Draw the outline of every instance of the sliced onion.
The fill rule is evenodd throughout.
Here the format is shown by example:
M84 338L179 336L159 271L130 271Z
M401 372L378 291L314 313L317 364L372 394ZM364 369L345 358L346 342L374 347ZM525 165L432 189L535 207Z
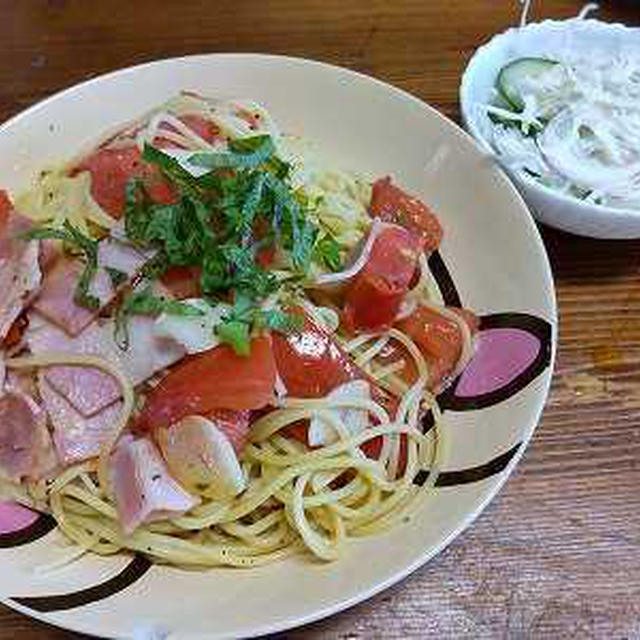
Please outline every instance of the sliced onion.
M397 225L384 222L376 218L371 226L365 243L359 255L353 264L343 271L332 273L321 274L315 279L315 284L319 286L333 285L346 282L356 276L364 267L367 263L376 239L384 230L394 228L401 228Z
M607 119L607 113L595 107L585 106L577 109L565 109L551 120L539 138L539 148L546 161L557 171L582 188L608 194L614 197L624 197L640 190L640 151L638 161L625 163L623 156L627 151L622 142L626 133L622 123L611 117ZM593 131L599 143L598 148L605 148L610 160L607 162L593 155L581 140L580 132L583 128Z
M365 430L369 423L368 411L359 408L345 407L328 407L325 411L337 420L345 430L345 436L354 436ZM308 445L313 446L321 446L330 444L339 440L340 436L328 422L322 418L321 412L311 416L308 431ZM357 379L345 383L337 387L328 394L326 398L328 405L336 401L353 399L358 400L370 400L370 384L365 380Z
M307 300L303 300L301 304L303 308L312 319L318 325L328 333L333 334L338 330L340 323L340 317L337 311L330 307L326 306L318 306L313 304Z
M153 327L154 334L160 337L169 338L182 345L190 355L210 350L221 342L215 333L216 328L230 312L230 308L226 305L221 303L213 307L205 300L197 298L186 299L182 302L202 311L202 315L194 316L183 316L166 313L162 313L155 321Z
M221 429L216 426L215 422L200 416L193 415L184 418L170 427L156 430L155 437L172 476L186 489L211 498L221 500L230 498L243 491L246 486L246 480L230 440Z
M278 372L276 372L276 375L274 387L274 391L276 396L276 400L279 405L284 405L284 401L287 395L288 395L288 391L284 382Z
M405 298L401 303L400 307L396 316L395 320L398 321L405 319L413 314L416 309L418 305L418 300L415 298Z

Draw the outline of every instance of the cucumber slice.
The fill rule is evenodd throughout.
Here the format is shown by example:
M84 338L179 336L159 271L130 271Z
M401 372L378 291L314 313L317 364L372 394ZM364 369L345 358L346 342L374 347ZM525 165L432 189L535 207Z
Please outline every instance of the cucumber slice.
M520 111L524 110L524 102L522 98L522 88L524 79L534 78L541 75L559 63L552 60L541 58L526 57L517 59L504 66L499 73L496 82L496 87L500 94L515 110Z
M493 107L497 107L506 111L513 112L514 108L512 104L506 100L500 92L496 91L494 96L490 104ZM493 123L500 124L507 126L518 126L517 122L511 119L505 118L495 113L489 112L488 117Z

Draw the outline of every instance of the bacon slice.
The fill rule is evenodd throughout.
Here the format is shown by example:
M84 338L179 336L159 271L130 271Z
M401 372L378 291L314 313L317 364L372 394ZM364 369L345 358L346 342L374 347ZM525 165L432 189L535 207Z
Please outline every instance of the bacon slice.
M0 396L0 476L15 482L28 478L35 480L42 478L55 468L57 462L46 423L46 414L32 398L18 391L9 391Z
M6 336L15 320L23 310L31 297L37 290L41 282L42 276L39 263L39 244L37 240L26 241L18 237L33 226L29 220L15 213L6 193L0 189L0 293L0 340Z
M125 534L131 534L141 524L182 514L198 504L199 500L185 491L170 475L155 445L149 440L144 438L140 439L126 438L121 441L111 458L111 482L119 519Z
M78 305L74 300L76 285L84 267L81 260L60 255L45 275L41 292L33 305L40 313L72 335L76 335L93 321L100 309L91 309ZM128 280L135 275L146 261L146 257L130 245L111 239L105 239L98 244L98 270L89 287L89 293L99 299L101 308L108 304L116 294L117 290L112 281L107 269L115 269L125 274Z
M76 337L69 336L63 331L37 314L31 314L29 327L26 336L28 346L35 355L52 351L88 355L97 355L114 363L127 375L134 386L144 381L157 372L180 360L185 354L184 348L176 342L156 336L152 330L154 318L140 316L131 317L128 322L129 344L127 351L120 350L114 339L114 324L112 319L93 323ZM92 416L117 400L122 395L119 385L110 375L92 367L56 366L47 369L45 376L48 383L85 417Z
M53 439L60 461L66 465L72 464L98 455L102 445L106 440L111 432L122 408L122 403L117 401L87 419L67 401L64 396L54 389L47 380L45 375L39 374L38 389L46 411L53 427Z
M58 392L77 410L84 416L90 416L116 401L121 395L120 387L115 379L96 368L71 366L54 366L46 369L44 375L48 383ZM40 316L30 313L30 325L26 335L26 341L32 353L38 355L50 352L101 356L113 362L118 362L116 345L96 322L76 337L70 337L63 331Z

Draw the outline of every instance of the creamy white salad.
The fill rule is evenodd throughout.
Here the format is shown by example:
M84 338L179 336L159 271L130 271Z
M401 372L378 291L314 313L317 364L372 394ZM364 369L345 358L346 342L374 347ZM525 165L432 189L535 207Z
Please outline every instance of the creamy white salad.
M636 49L625 54L603 55L602 51L567 51L560 57L526 57L514 59L502 68L497 77L491 102L485 106L490 119L489 140L502 163L518 176L534 180L557 191L591 203L624 209L640 209L640 50Z

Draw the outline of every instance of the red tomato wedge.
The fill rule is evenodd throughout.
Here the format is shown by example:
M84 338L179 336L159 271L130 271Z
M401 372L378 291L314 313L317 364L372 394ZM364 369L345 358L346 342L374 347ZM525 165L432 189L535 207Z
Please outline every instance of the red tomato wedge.
M418 258L419 246L412 233L399 226L390 226L380 232L374 242L366 264L354 278L346 291L343 318L346 329L351 332L383 330L390 327L393 323L415 272Z
M270 337L261 337L252 340L250 355L246 357L237 356L229 346L222 345L203 353L187 358L173 368L148 395L135 427L137 431L147 431L155 428L168 426L188 415L208 415L217 409L246 410L259 409L273 402L276 371Z
M177 197L174 189L163 177L157 169L143 161L138 146L111 149L102 148L95 151L74 168L72 173L76 174L83 171L89 171L91 175L91 193L95 201L108 213L116 218L122 217L125 205L125 192L128 181L133 177L138 177L142 179L150 198L155 202L162 204L171 204L175 202Z
M398 322L396 327L413 339L427 361L430 369L430 374L428 384L429 388L434 389L440 385L446 376L452 372L461 354L462 346L462 335L460 329L454 322L433 310L424 306L420 306L408 317ZM450 309L461 315L468 325L472 333L476 332L478 328L478 319L473 313L465 309L452 308ZM404 372L415 371L412 366ZM406 361L412 360L407 356Z
M323 397L338 386L361 376L358 368L326 332L317 326L309 317L305 316L304 325L300 331L286 335L274 333L272 337L274 358L278 372L289 394L294 397L305 398L314 398Z
M305 316L304 326L300 331L289 335L273 334L273 350L278 372L290 396L302 398L319 398L327 395L338 386L355 379L369 380L372 399L380 404L393 416L397 407L397 400L386 393L358 367L327 333L315 324L309 317ZM286 434L306 444L307 440L307 422L292 425L286 430Z
M432 251L438 248L442 240L443 230L437 217L421 200L408 194L393 184L390 177L380 178L373 183L372 198L369 210L371 216L380 218L381 220L401 225L415 235L424 249L428 251Z

